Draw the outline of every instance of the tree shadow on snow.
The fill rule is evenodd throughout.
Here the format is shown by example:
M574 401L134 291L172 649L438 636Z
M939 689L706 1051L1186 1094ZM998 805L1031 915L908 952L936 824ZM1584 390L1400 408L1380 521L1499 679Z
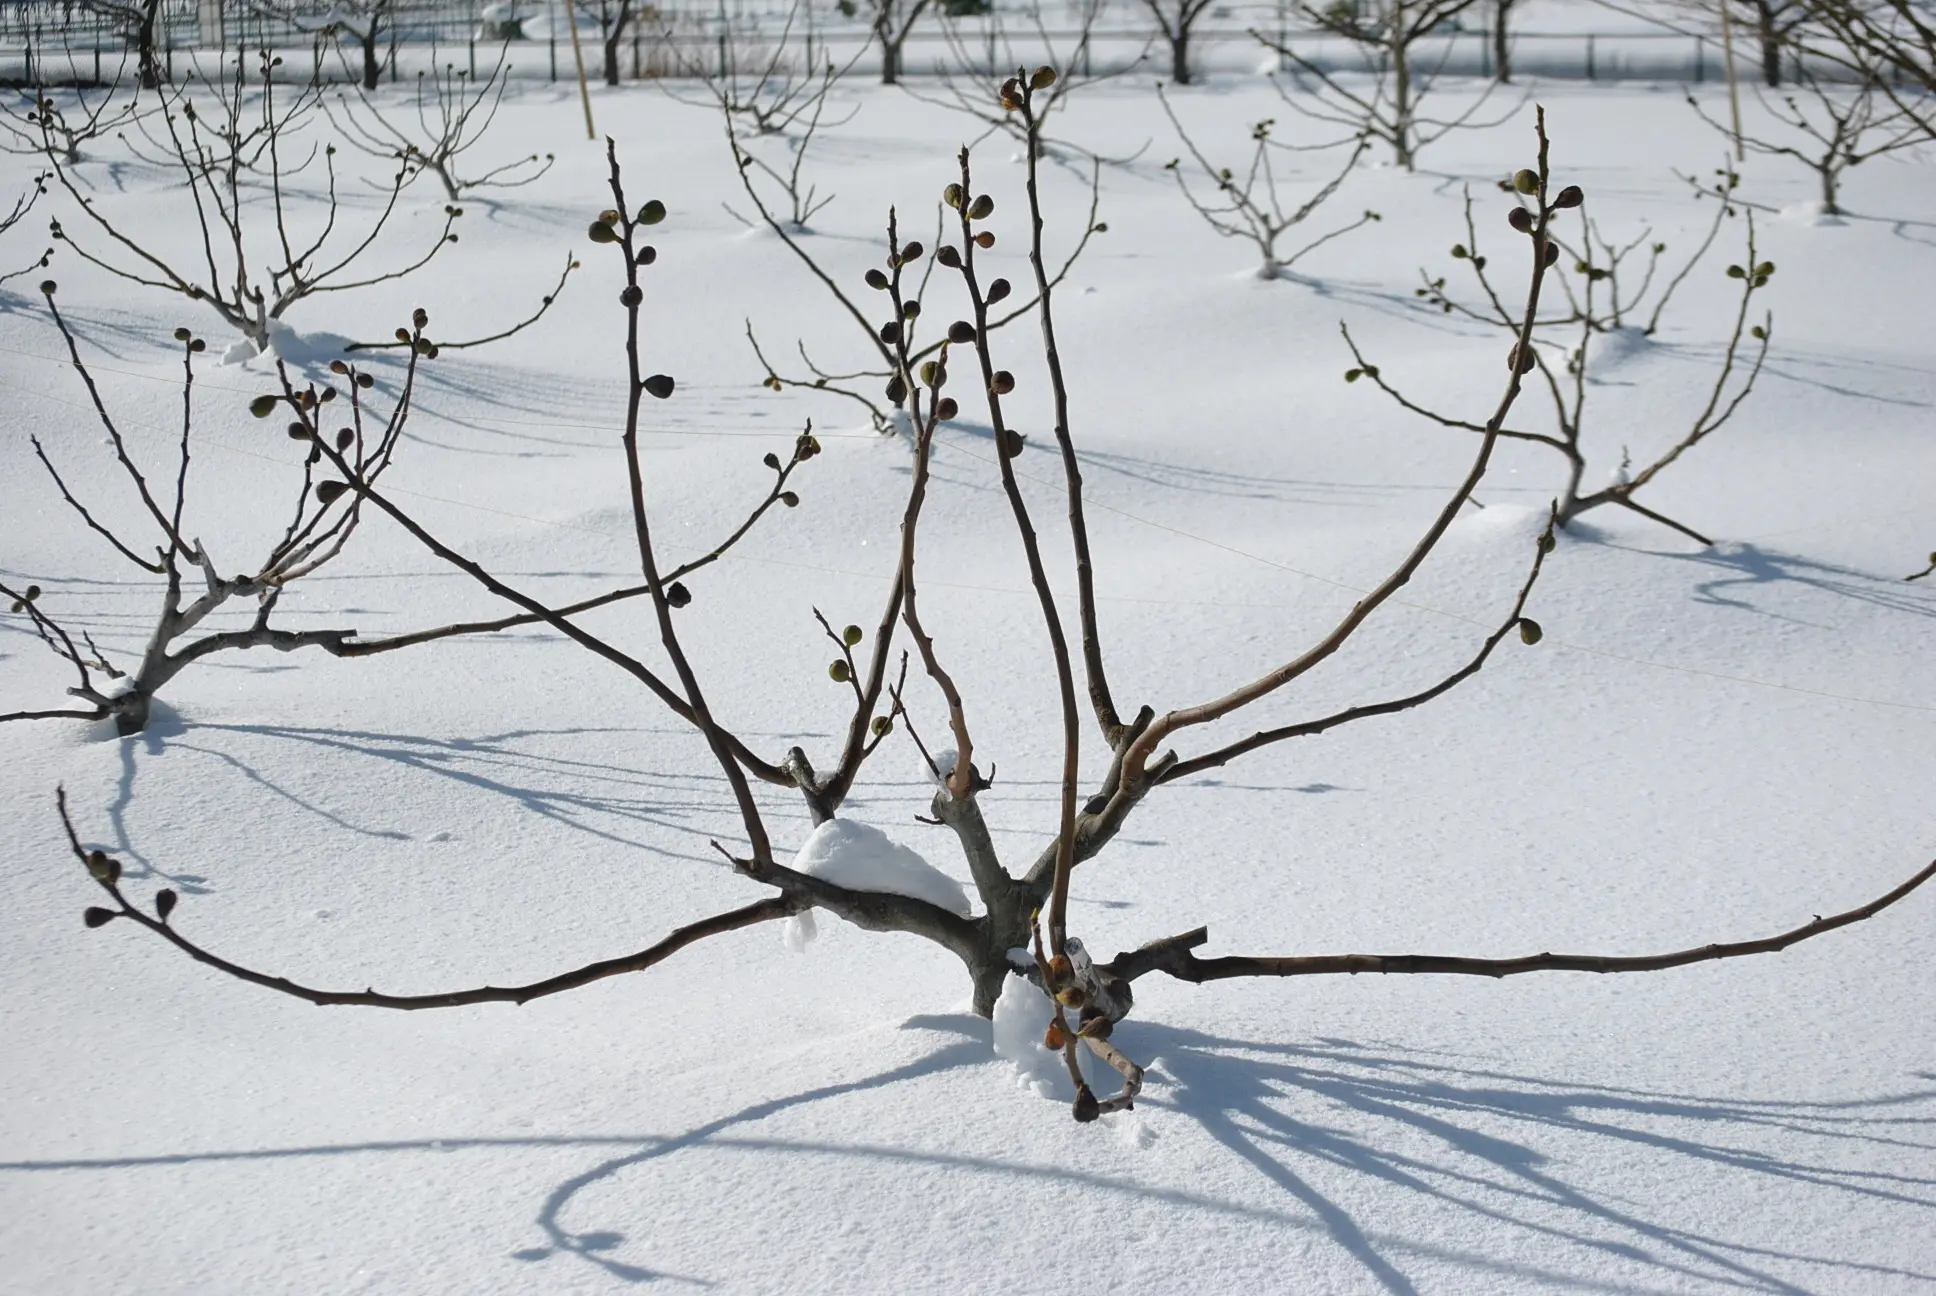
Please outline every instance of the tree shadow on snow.
M1688 1280L1759 1291L1830 1290L1855 1279L1936 1284L1936 1274L1745 1242L1681 1227L1675 1206L1581 1185L1567 1167L1647 1157L1646 1179L1666 1185L1695 1166L1751 1175L1771 1188L1786 1183L1913 1206L1927 1227L1936 1226L1936 1175L1918 1177L1865 1169L1864 1146L1876 1143L1936 1152L1936 1084L1862 1098L1825 1102L1694 1096L1486 1070L1484 1062L1387 1044L1375 1046L1335 1039L1296 1044L1244 1042L1132 1019L1117 1037L1135 1055L1161 1058L1143 1104L1187 1116L1311 1215L1387 1292L1417 1291L1404 1269L1408 1255L1546 1283L1599 1285L1594 1272L1611 1257L1662 1287L1679 1290ZM1518 1235L1540 1259L1538 1268L1414 1241L1358 1221L1313 1181L1337 1182L1341 1171L1368 1176L1393 1189L1422 1197L1441 1218L1449 1211ZM1778 1155L1754 1146L1756 1134L1809 1140L1805 1153ZM1569 1252L1593 1264L1575 1273L1561 1268Z
M0 1162L0 1173L129 1169L204 1163L500 1149L610 1149L609 1155L547 1190L533 1220L543 1240L507 1253L522 1264L574 1257L624 1282L715 1283L624 1258L630 1230L649 1235L653 1212L679 1207L623 1179L675 1153L807 1157L887 1170L898 1164L944 1168L959 1187L954 1209L971 1210L977 1194L1010 1195L1018 1183L1124 1199L1183 1217L1205 1214L1250 1229L1329 1239L1361 1265L1370 1284L1389 1293L1417 1292L1414 1268L1567 1288L1648 1292L1708 1285L1781 1293L1837 1290L1852 1282L1894 1289L1936 1284L1936 1274L1726 1237L1681 1225L1671 1194L1656 1202L1586 1185L1576 1167L1624 1161L1620 1177L1669 1184L1691 1171L1751 1176L1757 1194L1790 1186L1892 1203L1913 1210L1904 1232L1936 1225L1936 1178L1865 1168L1872 1147L1936 1151L1936 1075L1894 1092L1830 1101L1796 1101L1655 1091L1490 1070L1483 1060L1397 1045L1326 1039L1289 1044L1230 1039L1156 1023L1127 1022L1117 1037L1134 1054L1151 1059L1150 1081L1136 1115L1160 1137L1186 1136L1170 1120L1193 1123L1264 1182L1266 1194L1180 1188L1122 1172L1122 1157L1098 1157L1098 1170L995 1150L975 1155L763 1133L763 1123L786 1112L991 1063L989 1023L959 1014L914 1017L902 1028L936 1037L922 1055L874 1073L759 1101L674 1134L496 1137L401 1140L92 1159ZM1371 1179L1385 1202L1393 1192L1422 1198L1438 1238L1410 1236L1407 1211L1389 1222L1356 1217L1342 1200L1362 1196L1352 1176ZM1449 1245L1465 1218L1488 1233L1482 1245ZM1769 1135L1784 1142L1780 1154L1755 1145ZM1065 1119L1043 1103L1043 1121Z

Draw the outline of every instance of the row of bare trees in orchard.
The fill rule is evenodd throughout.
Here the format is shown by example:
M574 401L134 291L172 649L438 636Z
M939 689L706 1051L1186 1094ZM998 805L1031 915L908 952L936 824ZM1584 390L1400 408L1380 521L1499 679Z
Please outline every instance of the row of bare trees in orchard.
M1469 467L1428 523L1336 625L1234 689L1165 678L1166 696L1126 696L1097 616L1097 573L1110 557L1091 552L1077 439L1088 406L1058 347L1057 289L1098 236L1101 169L1112 164L1051 132L1061 107L1088 84L1077 46L1063 65L986 78L964 70L921 92L1020 147L1020 184L990 184L965 147L908 223L891 211L871 268L840 268L810 225L832 196L815 182L813 143L847 118L833 93L845 68L802 68L771 52L700 68L667 90L717 112L744 199L728 210L782 242L837 322L816 344L772 359L749 321L746 334L767 388L811 391L862 407L878 432L906 439L913 460L882 602L868 625L820 623L835 653L829 672L853 702L839 737L821 752L736 731L711 701L734 691L734 663L693 657L680 621L695 600L731 598L718 558L793 507L820 446L810 426L764 460L771 479L732 513L702 557L670 566L655 543L653 491L638 447L655 405L680 393L647 358L647 319L678 307L647 291L668 206L628 194L617 144L608 145L610 204L586 226L601 280L618 283L624 334L622 461L639 579L565 604L539 597L438 534L390 484L424 367L539 324L578 265L565 251L558 286L528 310L453 341L421 309L391 336L357 340L313 370L283 353L288 313L310 297L392 283L457 248L466 195L530 184L551 162L480 151L504 96L504 59L481 79L447 69L404 93L342 92L280 80L273 56L237 57L216 77L119 93L41 91L7 116L7 147L35 155L44 172L0 226L1 248L41 202L58 205L48 249L23 252L17 277L70 256L125 284L209 311L250 351L274 353L274 380L249 408L288 432L288 478L280 525L239 565L205 549L194 514L221 507L192 491L196 379L210 340L180 328L180 437L165 461L144 463L96 381L52 278L40 290L127 490L121 505L93 497L59 455L32 441L49 487L83 527L161 591L145 649L119 664L84 628L84 598L57 581L0 583L13 615L73 672L69 703L0 713L0 721L88 720L136 734L189 668L214 656L272 650L366 657L524 626L545 626L641 688L702 740L736 808L739 847L718 852L761 895L746 905L688 923L644 948L532 983L420 994L320 989L226 959L178 921L175 890L136 895L114 854L88 844L63 791L58 810L76 859L103 891L86 924L126 921L215 970L310 1002L410 1009L532 999L652 966L711 935L824 909L865 929L920 935L961 960L985 1015L1013 974L1038 985L1056 1005L1045 1045L1067 1061L1078 1121L1134 1103L1142 1069L1110 1039L1143 975L1191 980L1368 972L1506 975L1545 970L1647 971L1771 951L1875 915L1936 874L1936 862L1869 904L1770 937L1638 957L1545 953L1506 960L1417 954L1200 956L1201 927L1101 960L1072 928L1068 901L1079 874L1162 787L1281 743L1412 710L1458 688L1510 641L1536 646L1543 632L1526 611L1561 528L1604 505L1710 544L1693 520L1670 517L1643 498L1650 485L1735 417L1756 386L1774 331L1760 300L1777 268L1761 256L1737 170L1689 181L1689 201L1706 204L1702 235L1688 251L1601 226L1583 189L1556 178L1542 112L1528 165L1467 197L1449 271L1422 270L1415 303L1497 331L1504 376L1491 409L1463 409L1415 387L1347 330L1351 381L1470 441ZM1003 858L981 809L999 791L978 722L1000 699L966 697L948 663L960 650L927 630L922 533L936 433L968 407L994 431L994 478L1025 565L1057 691L1055 811L1031 857ZM1190 98L1168 91L1162 103L1183 150L1170 167L1183 200L1217 231L1255 247L1264 277L1289 279L1315 250L1379 219L1367 210L1305 238L1302 230L1379 145L1405 163L1446 131L1502 120L1513 112L1419 115L1435 78L1406 71L1405 51L1427 15L1465 4L1393 5L1390 23L1327 10L1322 20L1389 56L1366 81L1290 62L1277 91L1288 108L1336 129L1335 159L1308 188L1271 120L1254 126L1234 167L1189 133ZM1450 673L1322 716L1285 715L1285 690L1337 654L1410 583L1478 491L1502 439L1548 446L1561 463L1559 491L1513 597ZM799 797L815 826L837 819L880 747L900 734L915 745L938 783L930 814L953 835L979 904L963 909L790 866L768 828L774 796ZM1652 334L1681 294L1733 294L1721 366L1670 446L1593 489L1586 471L1620 436L1587 436L1591 373L1608 338ZM502 615L371 638L348 625L294 630L275 621L286 590L337 559L376 515L501 602ZM1820 92L1840 108L1865 95L1869 116L1842 129L1936 141L1936 32L1893 0L1784 29L1832 32L1857 84ZM168 251L98 198L89 169L120 147L176 176L201 223L190 257ZM1028 443L1007 409L1020 371L1045 374L1069 548L1056 554L1040 538L1015 465ZM1089 177L1087 210L1051 212L1039 180L1050 159ZM641 608L656 650L589 627L581 614L624 601ZM442 190L442 215L412 243L390 225L426 176ZM1026 247L1029 276L1019 285L990 272L985 254L1001 237ZM352 170L351 157L380 163L377 202L338 202ZM1078 1061L1085 1049L1122 1077L1118 1091L1099 1097ZM1201 6L1171 12L1179 60ZM1834 174L1860 151L1835 134ZM1725 243L1741 249L1722 269L1706 258Z
M1936 23L1919 0L1673 0L1652 6L1603 0L1612 10L1629 13L1661 28L1723 42L1731 52L1737 38L1769 90L1808 76L1803 66L1810 57L1839 65L1850 48L1879 49L1871 34L1881 30L1886 44L1905 38L1918 43ZM1479 30L1490 40L1493 75L1505 82L1513 77L1513 0L1295 0L1278 13L1277 40L1269 43L1282 44L1285 21L1295 21L1314 34L1340 37L1362 48L1368 58L1388 62L1402 85L1422 43L1453 31ZM367 90L375 90L397 40L427 15L422 5L398 0L245 0L239 11L336 46L345 71ZM903 75L908 41L919 30L940 25L951 38L972 23L979 34L1004 22L1002 5L984 0L828 0L819 24L826 33L863 32L876 51L881 81L894 85ZM696 21L676 7L633 0L569 0L569 25L596 45L600 74L609 85L621 84L628 42L669 38ZM1120 0L1120 12L1110 16L1114 29L1141 30L1150 46L1162 47L1171 81L1189 85L1196 71L1191 55L1208 19L1228 18L1228 8L1205 0ZM165 78L161 0L79 0L78 8L121 39L133 54L141 86L152 89ZM1088 32L1104 12L1104 0L1076 0L1063 19ZM514 4L479 25L486 36L525 34ZM704 30L717 39L727 16L705 13ZM1038 27L1044 20L1040 6L1028 6L1021 24Z

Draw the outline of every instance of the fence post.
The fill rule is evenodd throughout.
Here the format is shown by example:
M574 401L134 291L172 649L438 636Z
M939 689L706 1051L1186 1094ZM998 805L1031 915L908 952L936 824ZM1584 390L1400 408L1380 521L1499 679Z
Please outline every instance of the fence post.
M1596 79L1595 36L1589 33L1586 39L1586 78L1590 81Z
M1493 70L1491 64L1491 34L1489 28L1481 28L1477 34L1481 42L1481 75L1488 77L1493 76Z
M632 78L635 82L642 79L641 46L641 40L639 32L635 28L632 40Z
M476 74L476 43L474 34L467 43L468 63L468 70L469 76L474 82Z
M1695 50L1694 73L1694 81L1698 84L1705 82L1704 41L1697 35L1694 39Z
M557 79L557 45L555 32L549 36L550 81L555 83Z

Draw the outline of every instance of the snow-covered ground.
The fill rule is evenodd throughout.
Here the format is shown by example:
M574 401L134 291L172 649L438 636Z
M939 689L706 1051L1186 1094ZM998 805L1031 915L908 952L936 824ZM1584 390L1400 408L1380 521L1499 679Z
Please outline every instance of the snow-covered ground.
M1079 1128L1049 1072L1003 1058L952 956L829 920L799 953L772 923L699 944L657 969L529 1004L407 1014L310 1006L215 974L124 923L82 930L94 892L62 841L52 793L64 783L85 838L121 853L135 892L179 888L176 926L226 956L313 984L410 992L525 981L641 947L678 924L762 897L708 847L740 826L703 744L617 669L530 629L351 662L308 654L218 657L181 675L148 734L116 741L73 722L0 725L0 1288L10 1292L600 1292L648 1286L754 1292L1909 1292L1936 1289L1935 894L1781 954L1636 977L1327 978L1190 985L1147 976L1116 1042L1151 1068L1137 1109ZM1936 763L1935 589L1901 581L1936 543L1931 158L1901 154L1852 171L1843 223L1761 217L1777 337L1761 386L1733 422L1650 488L1653 504L1720 539L1708 550L1635 516L1595 512L1562 538L1528 607L1546 631L1431 706L1268 750L1157 792L1075 884L1072 926L1100 956L1207 923L1213 953L1652 951L1770 934L1877 896L1930 859ZM1100 234L1058 300L1117 699L1162 709L1215 696L1306 647L1401 556L1468 464L1473 444L1343 380L1342 319L1393 380L1479 420L1506 378L1502 338L1419 306L1418 268L1449 273L1468 181L1493 248L1509 247L1496 179L1533 160L1531 114L1436 144L1416 175L1367 161L1317 220L1383 213L1272 284L1187 209L1162 165L1180 151L1145 80L1099 86L1057 118L1056 134L1104 154ZM650 414L645 461L661 546L679 559L706 552L758 496L809 417L825 451L795 474L801 507L774 511L728 559L694 576L681 626L722 718L772 760L796 743L830 763L847 715L813 611L871 627L887 587L911 453L833 397L764 391L743 330L842 370L867 359L855 331L774 237L746 230L719 121L645 86L593 95L633 197L669 205L648 287L647 363L680 383ZM462 242L416 278L296 307L297 332L383 338L420 303L446 338L516 317L577 247L586 261L551 318L508 344L431 363L391 483L431 529L516 583L561 600L636 578L617 433L624 365L615 268L583 231L609 197L573 91L519 85L485 151L559 155L540 186L466 204ZM971 409L940 436L922 538L923 616L967 697L997 845L1019 870L1053 833L1060 748L1053 676L987 435ZM126 656L158 598L60 502L26 443L36 433L78 490L130 503L32 281L0 299L0 570ZM1503 445L1478 499L1406 593L1333 661L1246 719L1281 723L1425 685L1462 662L1512 598L1563 465L1542 447ZM1667 85L1543 85L1557 182L1580 184L1607 231L1688 246L1706 214L1671 171L1712 172L1724 147ZM807 169L835 199L806 241L861 296L890 204L924 241L968 119L860 84L853 118L817 141ZM1596 376L1590 481L1679 437L1714 376L1740 251L1732 225L1664 323ZM177 324L229 341L206 309L114 282L62 252L48 273L138 457L165 463L179 420ZM260 361L200 367L189 528L231 570L274 528L298 448L245 408L271 381ZM372 523L325 577L291 589L286 624L392 632L500 609L394 527ZM872 762L846 812L965 883L950 834L921 824L933 786L900 734ZM1071 583L1037 346L1023 323L999 335L1031 443L1018 465L1065 595ZM1171 99L1206 151L1238 166L1256 119L1308 136L1262 80L1222 78ZM80 168L103 208L180 248L193 231L167 173L114 153ZM0 620L0 709L57 704L70 676L16 616ZM1022 168L1005 140L976 150L1006 273L1022 282ZM1082 167L1047 167L1051 245L1066 246L1086 209ZM1814 197L1798 167L1750 159L1742 194L1779 210ZM761 790L782 859L809 842L804 806ZM623 604L588 623L656 653L650 616ZM384 255L443 219L426 183ZM924 737L945 738L940 700L922 680L909 691ZM28 184L32 159L2 157L5 194ZM9 268L42 246L25 226L6 241Z

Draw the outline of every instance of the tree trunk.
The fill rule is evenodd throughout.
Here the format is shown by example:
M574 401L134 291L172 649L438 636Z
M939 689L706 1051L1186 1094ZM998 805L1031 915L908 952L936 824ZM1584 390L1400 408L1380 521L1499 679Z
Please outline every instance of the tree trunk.
M881 84L886 85L897 85L901 68L901 42L893 38L884 30L878 30L882 51Z
M1831 216L1839 216L1838 195L1838 178L1837 169L1831 164L1818 167L1823 205L1823 214Z
M136 36L139 84L142 89L158 89L162 81L159 63L156 57L155 34L157 16L160 0L148 0L142 7Z
M1783 42L1775 24L1775 16L1771 5L1765 0L1756 0L1757 31L1761 46L1763 78L1768 87L1775 88L1781 85L1781 61Z
M1501 83L1511 83L1510 47L1508 36L1508 19L1513 0L1497 0L1492 36L1495 77Z
M1394 75L1392 116L1393 126L1393 140L1396 163L1409 172L1414 169L1411 114L1412 102L1408 55L1408 33L1395 28L1390 36Z
M605 83L611 87L617 87L621 84L620 73L619 50L622 38L622 28L615 27L603 42L603 72Z
M362 88L367 91L375 91L379 85L381 65L377 50L378 40L378 24L373 14L371 20L361 39L363 57Z
M1180 25L1178 29L1170 34L1170 42L1172 50L1172 80L1175 85L1187 85L1191 83L1189 63L1189 46L1190 36L1188 28Z

